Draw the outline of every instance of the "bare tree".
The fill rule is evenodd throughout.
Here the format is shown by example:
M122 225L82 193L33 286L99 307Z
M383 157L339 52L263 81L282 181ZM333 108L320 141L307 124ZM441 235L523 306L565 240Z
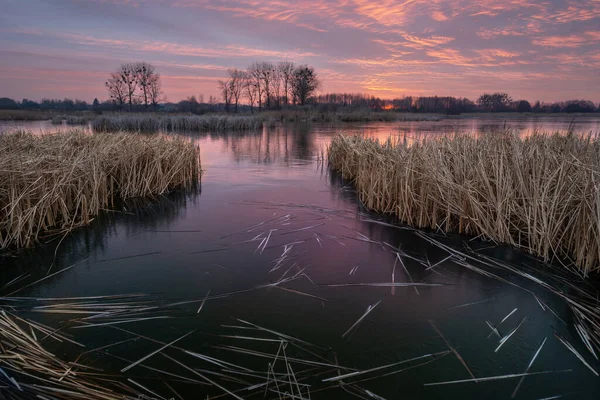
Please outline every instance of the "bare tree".
M278 68L276 66L273 71L273 84L272 82L273 91L274 107L278 109L280 108L282 79L281 74Z
M231 103L232 95L231 85L231 81L232 80L229 79L225 80L220 80L218 81L219 89L223 98L224 104L225 102L225 110L228 111Z
M126 100L127 92L126 86L121 78L120 74L116 73L111 73L109 79L105 83L109 93L110 98L118 105L119 109L122 109L124 104Z
M258 63L254 62L248 69L248 72L255 87L256 91L256 99L258 104L259 112L262 108L262 95L263 91L262 78L262 63Z
M296 66L290 62L281 62L276 65L269 62L253 62L245 72L237 69L228 69L226 81L219 81L219 89L225 102L226 111L234 103L236 112L241 98L246 98L252 110L257 102L259 111L264 108L280 107L282 103L288 104L292 98L295 103L303 105L312 96L320 86L320 82L313 67L306 65Z
M134 105L135 93L138 85L136 64L132 63L128 63L120 66L117 72L121 80L125 86L126 95L126 99L129 105L129 110L132 111L133 103Z
M299 65L294 71L291 85L293 97L295 102L301 105L304 105L309 97L317 90L320 84L315 71L314 68L307 65Z
M231 99L235 107L235 111L237 114L239 101L242 95L244 87L244 71L236 69L229 69L227 72L230 87L230 91Z
M262 83L266 106L269 110L271 107L272 86L274 79L275 68L273 64L269 62L261 62L259 65L260 77L261 83Z
M149 99L155 111L157 110L160 101L167 101L162 90L162 84L160 74L156 73L152 75L152 76L148 84L148 89Z
M253 112L253 108L257 98L257 86L252 76L249 72L244 72L242 80L243 94L248 100L250 107L251 112Z
M136 77L137 83L141 91L141 98L146 109L148 108L149 101L151 103L151 98L150 94L152 81L156 80L155 76L156 74L154 66L148 63L144 62L138 62L134 66L136 73Z
M123 64L119 69L119 74L125 85L127 97L127 101L129 104L129 111L133 110L133 104L136 100L135 95L137 88L138 81L137 80L137 73L135 64L130 63L128 64Z
M290 86L295 68L294 63L288 61L284 61L279 63L277 67L280 75L283 87L284 97L284 104L288 105L289 101L289 93L291 93Z

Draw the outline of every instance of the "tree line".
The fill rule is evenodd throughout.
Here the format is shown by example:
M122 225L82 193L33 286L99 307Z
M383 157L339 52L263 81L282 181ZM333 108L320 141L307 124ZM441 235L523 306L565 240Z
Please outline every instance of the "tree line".
M536 101L533 106L528 100L514 100L506 93L499 93L483 94L475 101L465 98L458 98L450 96L408 96L392 99L383 99L370 95L358 93L329 93L316 96L312 99L323 108L334 111L341 108L349 110L356 109L369 109L375 111L383 111L387 110L403 112L413 112L455 114L478 112L523 112L546 113L583 113L600 112L600 103L596 104L589 100L571 100L551 103Z
M514 100L506 93L484 93L475 102L467 98L447 96L407 96L391 99L385 99L361 93L339 93L315 94L321 83L314 68L307 65L297 65L288 61L276 63L266 62L254 62L246 70L234 69L227 70L225 79L217 81L221 98L211 95L207 103L202 95L189 97L177 103L167 103L162 90L161 76L152 64L141 62L123 64L109 75L105 83L110 99L100 103L96 97L91 105L80 99L43 99L39 102L28 99L17 101L6 97L0 98L0 109L18 109L76 111L93 110L98 112L112 110L147 111L150 107L155 111L159 109L171 112L212 113L232 110L238 112L242 104L245 111L278 109L295 105L310 105L324 111L363 109L374 111L389 111L456 114L478 112L584 113L600 112L600 105L588 100L571 100L553 103L536 101L533 105L528 100Z
M165 100L162 90L162 84L160 75L152 64L144 62L129 63L122 64L115 72L111 73L105 84L109 94L110 99L114 102L118 109L123 110L126 104L130 112L133 110L133 106L138 104L142 105L146 110L151 106L156 111L160 102Z
M246 70L234 69L227 70L226 78L218 81L218 86L226 111L230 111L231 107L237 112L240 103L246 99L252 112L257 105L259 111L266 109L278 109L285 105L305 105L311 98L320 86L320 82L313 67L306 65L296 65L292 62L284 61L276 64L269 62L254 62Z
M0 109L21 109L44 110L54 110L77 111L89 110L90 106L86 101L75 99L75 100L67 98L63 99L49 99L45 98L38 102L25 98L20 102L6 97L0 98ZM96 98L94 104L99 101Z

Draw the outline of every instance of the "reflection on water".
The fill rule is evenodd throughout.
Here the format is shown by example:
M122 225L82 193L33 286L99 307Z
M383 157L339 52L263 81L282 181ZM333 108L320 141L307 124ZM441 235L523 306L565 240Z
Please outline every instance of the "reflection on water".
M166 195L158 196L151 202L147 202L140 199L131 199L116 206L113 211L104 213L98 216L91 225L75 230L73 234L65 236L51 236L45 244L35 248L5 253L4 259L0 261L3 267L0 271L0 282L10 282L9 277L19 272L21 274L28 272L32 269L42 271L44 267L48 268L52 263L52 270L57 271L83 259L106 253L109 243L120 238L131 238L142 232L153 231L182 217L186 206L193 206L201 193L200 184L198 187L183 191L175 191ZM58 247L59 257L54 257ZM12 286L11 290L17 289Z
M238 338L242 336L270 338L266 333L225 327L242 324L237 318L317 344L310 352L290 347L288 357L320 360L362 370L447 350L447 346L429 323L430 319L478 377L523 373L543 338L549 338L531 371L573 369L571 373L531 376L524 381L516 398L533 399L576 393L575 398L595 398L598 392L598 379L554 337L554 329L567 337L596 369L600 364L592 361L572 327L572 320L564 301L520 279L521 289L475 273L446 260L448 254L409 231L367 221L351 188L337 174L329 172L316 160L334 133L341 130L381 137L400 132L400 124L332 125L299 124L246 133L182 134L200 145L203 171L202 192L171 195L154 204L105 214L87 228L79 229L63 241L54 255L58 239L41 248L22 252L0 261L3 283L27 272L32 274L25 284L45 276L50 264L54 272L80 261L75 267L16 294L35 297L67 297L146 293L159 305L178 303L166 311L170 319L123 324L128 329L167 343L196 328L196 332L177 345L265 374L270 360L230 351L229 345L275 355L279 344ZM400 372L398 368L382 371L397 373L357 384L365 397L365 389L387 399L410 398L506 399L514 390L516 380L426 387L425 383L470 378L461 363L451 354L437 360ZM73 316L33 313L28 316L72 334L91 349L131 338L129 334L106 327L74 330ZM110 355L136 360L158 348L141 339L90 359L94 367L115 373L128 364ZM307 374L313 399L349 398L347 391L321 381L338 373L328 368L313 370L294 364L294 368ZM474 241L467 245L514 264L532 263L531 259L510 249ZM168 381L185 399L222 395L221 389L174 381ZM525 316L524 324L497 353L498 338L491 336L486 321L497 324L514 308L519 308L499 329L504 336ZM173 396L144 369L130 370L137 381L168 398ZM415 282L433 286L407 287L327 286L354 283L388 283L393 282ZM184 376L190 375L159 355L146 364ZM49 342L50 350L72 361L80 350ZM191 367L223 373L222 368L189 357L184 360ZM345 339L341 337L372 304L382 301ZM239 294L208 300L199 314L197 310L208 292L214 295L243 291ZM276 287L248 290L298 274L298 278ZM462 248L464 237L439 237L450 245ZM532 293L553 309L567 325L550 312L542 310ZM245 386L226 380L220 382L228 388ZM168 354L183 361L186 356L170 349ZM403 253L401 265L397 262L396 247ZM3 297L17 288L10 287L0 292ZM278 266L283 253L287 258Z
M259 164L263 164L280 163L288 166L292 163L303 160L309 160L315 155L317 151L313 126L309 124L292 124L274 128L265 128L260 132L232 135L224 135L220 138L225 148L233 154L234 161L239 163L246 162L251 162Z
M493 132L499 129L508 129L526 134L538 131L551 132L566 132L570 130L579 133L600 133L600 114L499 114L471 114L460 116L448 116L438 121L416 121L326 124L322 123L303 123L289 126L283 131L287 134L291 130L298 134L303 131L307 133L316 131L325 132L345 131L362 132L385 140L389 135L414 136L461 133L479 133L483 134ZM37 132L67 131L74 129L82 129L91 130L90 126L53 125L50 121L0 121L0 132L6 130L25 129ZM209 136L227 140L228 134L216 133ZM247 136L246 132L235 136Z

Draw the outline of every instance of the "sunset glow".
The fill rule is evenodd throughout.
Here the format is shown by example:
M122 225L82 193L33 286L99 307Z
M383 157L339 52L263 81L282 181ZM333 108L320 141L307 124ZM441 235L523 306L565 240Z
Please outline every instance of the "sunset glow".
M123 62L146 61L154 64L163 77L165 95L171 102L193 95L217 96L217 80L222 78L227 68L244 68L253 61L290 61L314 66L323 83L321 92L363 92L386 98L413 95L463 96L474 98L487 91L506 91L515 98L548 101L582 98L598 101L600 82L600 0L497 1L493 0L379 0L310 0L304 1L260 0L4 0L0 17L0 97L41 99L71 97L88 101L107 98L104 82L108 74Z

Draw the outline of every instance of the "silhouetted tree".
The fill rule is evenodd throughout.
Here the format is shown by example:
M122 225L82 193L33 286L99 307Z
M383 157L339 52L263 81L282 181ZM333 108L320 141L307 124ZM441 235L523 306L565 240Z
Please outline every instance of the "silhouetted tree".
M484 94L480 96L477 102L480 106L490 112L503 111L507 109L512 101L509 95L505 93L495 93L493 94Z
M123 80L120 74L115 72L111 74L109 78L105 83L109 93L109 96L118 107L121 110L127 98L127 89L126 84Z
M146 62L124 63L118 68L116 72L112 73L105 84L113 101L121 107L126 103L129 105L129 110L133 111L133 105L143 104L146 110L151 103L155 109L162 95L160 74L157 73L154 66Z
M295 68L294 63L286 61L284 62L280 62L277 66L283 88L284 94L284 104L289 104L289 93L291 93L290 86Z
M258 97L257 91L257 87L253 78L250 72L245 71L243 75L242 82L244 93L244 95L248 100L250 107L251 112L253 112L253 108L256 101L257 95Z
M230 100L235 105L235 111L237 114L239 101L242 95L244 87L244 79L245 75L243 71L236 69L229 69L227 72L229 85L230 96Z
M261 62L259 64L260 78L263 89L264 97L265 95L264 103L267 109L271 108L272 93L273 87L273 82L275 79L275 68L273 64L269 62Z
M117 72L120 78L125 85L126 98L128 102L129 106L129 110L132 111L135 95L138 84L137 66L133 63L129 63L121 65Z
M314 68L307 65L302 65L297 67L294 71L291 84L293 97L295 103L302 105L306 104L307 99L317 90L320 84L315 71Z
M273 71L272 82L272 88L273 98L271 103L271 107L278 109L280 108L281 102L282 78L282 74L276 66Z
M518 100L516 107L516 111L520 113L526 112L530 112L532 111L532 107L530 103L526 100L520 100L519 102Z
M253 62L248 69L248 73L252 80L255 88L257 97L256 97L259 109L259 112L262 108L262 95L263 91L262 78L262 68L261 63Z
M150 78L148 85L148 96L151 104L154 110L156 111L160 102L166 101L166 97L162 90L162 84L160 74L154 73Z
M24 109L39 109L40 107L40 106L37 102L24 98L21 103L21 107Z
M219 89L225 105L225 111L229 111L230 106L232 97L231 82L230 78L225 80L220 80L218 81Z
M568 113L590 113L596 110L595 104L591 101L587 100L570 100L565 102L564 107L564 111Z
M18 108L18 103L12 99L4 97L2 98L0 98L0 109L14 109Z
M141 99L143 100L144 108L148 109L148 104L153 103L151 93L153 84L160 87L160 77L155 71L155 67L148 63L144 62L140 62L133 65L135 71L137 84L141 91Z

